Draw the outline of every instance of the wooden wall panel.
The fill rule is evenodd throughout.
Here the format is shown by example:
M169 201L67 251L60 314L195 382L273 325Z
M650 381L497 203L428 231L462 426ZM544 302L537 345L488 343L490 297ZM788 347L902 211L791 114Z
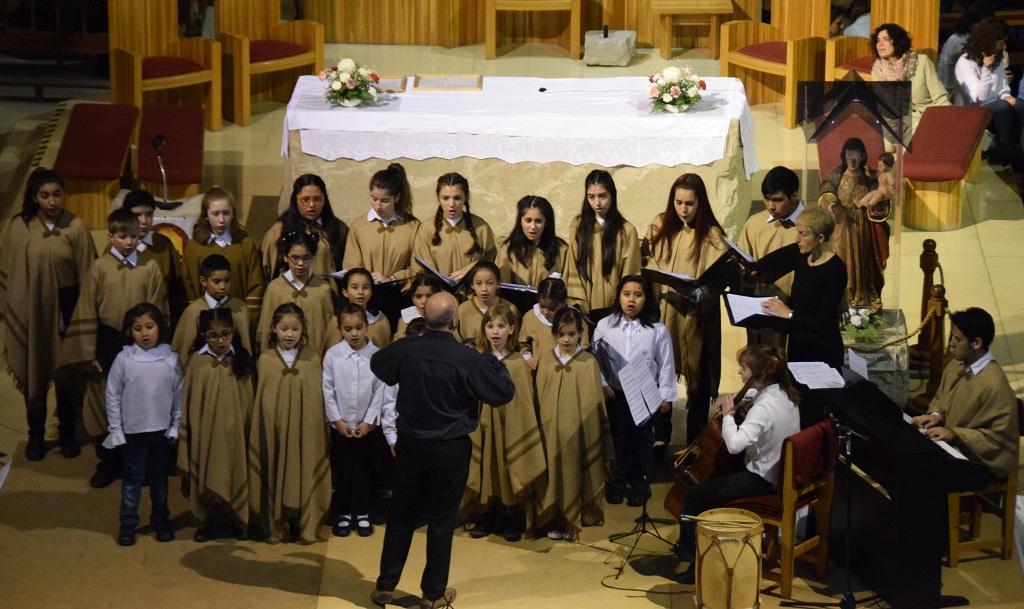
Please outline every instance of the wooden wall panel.
M177 0L109 0L108 9L108 32L110 48L119 48L146 56L161 55L170 42L178 38L177 25Z
M772 25L781 29L787 40L806 38L815 36L825 38L829 38L829 31L831 4L829 0L773 0L772 7Z
M218 33L224 32L247 37L251 39L266 39L270 38L271 25L280 22L280 10L281 6L279 0L217 0L215 6L215 25Z

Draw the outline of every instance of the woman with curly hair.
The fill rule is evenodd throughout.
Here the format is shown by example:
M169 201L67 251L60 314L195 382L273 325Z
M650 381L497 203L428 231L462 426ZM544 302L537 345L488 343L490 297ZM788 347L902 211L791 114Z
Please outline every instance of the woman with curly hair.
M939 78L934 64L928 56L911 50L911 39L906 30L897 24L887 23L877 27L871 37L873 53L875 57L871 72L872 80L877 82L888 81L911 81L912 124L911 129L915 128L926 108L933 106L945 106L950 104L948 93Z

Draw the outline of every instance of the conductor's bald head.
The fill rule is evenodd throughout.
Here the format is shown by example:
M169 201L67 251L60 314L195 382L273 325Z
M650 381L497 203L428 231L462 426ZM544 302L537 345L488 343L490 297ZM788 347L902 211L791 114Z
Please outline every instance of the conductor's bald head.
M426 327L433 330L449 330L454 328L458 305L454 296L447 292L443 291L434 294L429 297L425 305L424 316Z

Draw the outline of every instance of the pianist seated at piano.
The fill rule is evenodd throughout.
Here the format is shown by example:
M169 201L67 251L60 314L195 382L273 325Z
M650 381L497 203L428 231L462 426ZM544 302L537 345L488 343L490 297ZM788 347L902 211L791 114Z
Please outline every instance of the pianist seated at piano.
M964 449L971 458L982 463L994 478L1006 478L1018 465L1019 425L1015 395L1002 368L992 357L989 348L994 335L994 322L989 313L980 308L972 307L951 314L951 330L949 349L952 359L943 371L939 387L927 413L912 419L931 439L948 441Z
M735 472L715 472L714 476L684 490L680 522L680 533L676 553L680 561L690 563L686 571L677 575L675 580L683 584L694 584L695 574L696 524L685 516L697 516L707 510L722 506L735 499L776 494L783 442L786 438L800 431L799 398L789 378L784 355L778 347L749 344L737 354L740 376L743 381L742 396L725 394L719 397L714 406L721 408L720 430L724 448L733 456L743 452L743 467ZM693 443L704 443L707 431ZM700 447L707 454L713 453L713 447Z

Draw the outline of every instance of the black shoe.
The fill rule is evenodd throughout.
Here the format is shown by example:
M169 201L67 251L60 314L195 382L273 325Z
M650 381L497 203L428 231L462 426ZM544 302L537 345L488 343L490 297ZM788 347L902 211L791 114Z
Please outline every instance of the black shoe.
M67 459L77 458L81 452L80 445L72 438L66 440L62 438L60 442L60 452L62 456Z
M155 537L158 542L168 542L175 539L175 535L169 523L165 522L162 522L155 525L156 533Z
M196 530L193 536L193 540L198 543L204 543L212 539L212 533L210 528L207 523L202 523Z
M605 498L608 503L614 505L622 504L624 500L622 489L618 485L607 483L605 490Z
M627 505L631 507L638 507L643 505L650 495L650 491L646 486L641 488L632 488L628 498Z
M695 584L695 563L691 562L688 568L684 571L675 575L671 579L680 584L691 586Z
M127 527L121 526L117 539L117 543L121 546L133 546L135 543L135 537L136 533L134 527Z
M356 532L361 537L367 537L373 534L373 526L369 518L369 515L358 515L356 518Z
M288 520L289 531L288 540L290 542L297 542L301 537L301 531L299 521L297 518Z
M98 467L92 476L89 481L90 486L94 488L105 488L114 482L118 476L112 475L106 468Z
M240 526L236 526L233 530L233 535L236 540L243 541L248 539L248 537L245 528Z
M481 514L470 531L470 537L477 539L487 537L491 532L491 514L489 510L487 513Z
M332 534L337 537L346 537L350 535L352 531L351 516L349 515L343 515L338 518L337 522L332 529Z
M512 511L507 515L506 522L502 536L507 542L517 542L521 540L523 534L525 515L517 511Z
M30 436L24 450L24 456L29 461L39 461L43 459L48 451L43 437L39 436Z

